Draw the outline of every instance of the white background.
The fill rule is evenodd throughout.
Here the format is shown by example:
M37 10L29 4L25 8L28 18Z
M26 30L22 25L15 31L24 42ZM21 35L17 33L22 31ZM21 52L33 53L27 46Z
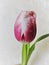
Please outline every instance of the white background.
M19 11L24 10L34 10L36 12L37 18L37 34L35 39L41 35L49 32L49 0L0 0L0 65L14 65L18 63L21 63L21 52L22 44L17 41L14 36L14 30L13 32L14 26L14 22L15 24L16 17L19 12ZM32 55L29 61L28 65L49 65L49 38L46 39L42 41L37 44L35 50Z

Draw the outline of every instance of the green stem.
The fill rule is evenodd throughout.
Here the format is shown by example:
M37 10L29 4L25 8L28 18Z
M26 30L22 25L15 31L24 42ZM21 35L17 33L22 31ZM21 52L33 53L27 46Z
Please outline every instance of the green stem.
M30 47L30 44L28 42L27 47L27 58L28 56L29 51Z
M26 63L27 59L30 46L30 44L26 44L24 43L22 47L22 65L27 65L27 61Z

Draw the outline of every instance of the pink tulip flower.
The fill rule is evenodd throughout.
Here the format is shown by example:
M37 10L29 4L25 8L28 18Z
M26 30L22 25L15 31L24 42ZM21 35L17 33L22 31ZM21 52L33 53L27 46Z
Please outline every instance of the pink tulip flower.
M34 41L34 39L36 35L37 30L36 27L36 15L34 11L24 11L20 12L16 19L14 26L14 32L15 36L18 41L31 42L33 39Z

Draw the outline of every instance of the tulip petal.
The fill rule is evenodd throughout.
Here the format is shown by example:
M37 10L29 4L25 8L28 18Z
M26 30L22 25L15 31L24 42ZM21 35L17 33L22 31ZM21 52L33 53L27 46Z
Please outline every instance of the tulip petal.
M14 27L14 32L15 36L18 41L30 42L33 41L34 37L35 38L37 30L36 32L36 16L34 12L32 11L22 11L17 17Z

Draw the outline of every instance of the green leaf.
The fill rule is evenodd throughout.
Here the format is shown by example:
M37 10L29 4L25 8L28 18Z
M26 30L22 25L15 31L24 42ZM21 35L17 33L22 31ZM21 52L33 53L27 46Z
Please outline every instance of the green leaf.
M49 35L49 34L46 34L41 36L34 42L36 43L48 37Z
M27 63L32 53L35 48L35 44L33 44L29 50L28 57L27 56L27 61L26 61Z
M43 35L38 38L37 39L31 47L30 47L27 59L27 63L31 55L35 48L36 43L48 37L49 35L49 34L44 34L46 35Z

